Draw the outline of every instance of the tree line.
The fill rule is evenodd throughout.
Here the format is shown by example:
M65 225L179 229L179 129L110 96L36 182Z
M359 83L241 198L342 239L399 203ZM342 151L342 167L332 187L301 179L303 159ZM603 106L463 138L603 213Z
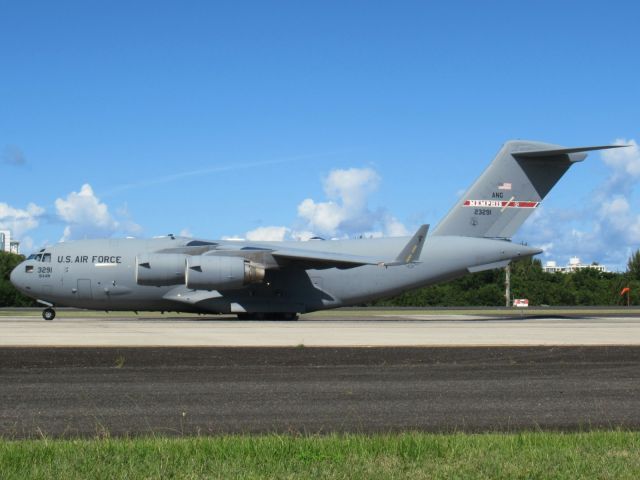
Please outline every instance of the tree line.
M4 252L0 252L0 307L25 307L38 305L35 301L26 296L21 293L11 284L9 279L11 271L26 258L24 256L12 253Z
M527 298L532 306L548 305L553 306L607 306L626 305L626 296L619 293L626 287L630 288L631 305L640 305L640 249L629 258L626 273L599 272L595 269L585 269L572 273L548 273L543 271L541 261L537 259L526 259L515 262L511 265L511 290L512 298ZM468 275L455 280L406 292L395 297L371 303L376 306L432 306L445 307L468 306L505 306L505 272L503 268ZM21 307L38 305L34 301L17 291L9 281L10 271L23 260L24 256L0 251L0 307Z
M640 305L640 251L636 251L628 261L627 271L622 273L602 272L595 269L584 269L569 273L549 273L543 271L542 262L538 259L525 259L511 263L511 298L527 298L531 306L610 306L627 305L627 296L620 294L625 287L630 288L630 305ZM468 306L505 306L505 269L497 269L468 275L455 280L406 292L398 296L372 303L378 306L440 306L445 307Z

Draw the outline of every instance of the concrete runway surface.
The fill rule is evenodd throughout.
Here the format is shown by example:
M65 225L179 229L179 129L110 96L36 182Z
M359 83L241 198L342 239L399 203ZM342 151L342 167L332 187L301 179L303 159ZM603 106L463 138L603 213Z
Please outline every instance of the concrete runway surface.
M264 432L385 432L411 430L434 431L514 431L524 429L640 428L640 347L609 346L605 347L331 348L303 347L278 348L197 347L181 348L0 348L0 435L6 438L24 438L156 434L174 435Z
M477 346L554 345L640 345L640 317L578 316L566 316L551 318L540 316L519 316L441 315L375 311L357 316L304 317L298 322L258 321L238 321L229 317L119 317L115 314L99 317L65 317L64 311L52 322L43 321L40 316L0 316L0 346L145 346L233 346L278 347L303 345L308 346Z

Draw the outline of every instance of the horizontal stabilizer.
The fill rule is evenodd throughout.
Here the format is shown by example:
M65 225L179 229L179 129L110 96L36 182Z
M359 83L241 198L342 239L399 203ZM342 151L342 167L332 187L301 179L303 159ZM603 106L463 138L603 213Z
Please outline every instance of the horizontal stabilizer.
M575 162L584 160L587 155L570 155L572 154L581 153L598 150L604 150L625 147L628 145L605 145L603 146L599 146L577 147L569 148L534 150L518 152L513 152L512 155L517 158L535 159L536 158L544 159L546 158L567 155L570 161Z

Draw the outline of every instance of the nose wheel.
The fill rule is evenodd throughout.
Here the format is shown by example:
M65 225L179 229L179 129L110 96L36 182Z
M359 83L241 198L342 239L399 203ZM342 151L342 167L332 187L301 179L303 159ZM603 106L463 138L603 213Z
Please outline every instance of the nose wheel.
M52 308L47 308L43 310L42 315L43 319L47 321L50 321L54 319L56 315L55 310Z

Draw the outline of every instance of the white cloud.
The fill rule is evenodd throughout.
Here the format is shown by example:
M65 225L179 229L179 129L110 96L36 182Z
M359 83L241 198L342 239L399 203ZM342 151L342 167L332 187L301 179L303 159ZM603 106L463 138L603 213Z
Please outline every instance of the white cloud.
M345 212L339 205L333 202L328 202L316 203L311 199L306 199L300 203L297 209L299 216L306 220L310 228L322 232L335 232L338 228L345 218Z
M617 139L613 144L620 145L631 145L630 147L601 151L601 159L610 171L585 200L582 207L559 209L540 208L525 224L519 237L525 238L529 243L539 246L545 245L545 257L563 263L575 254L585 262L597 261L606 265L614 270L624 270L627 260L631 253L640 247L640 211L634 206L638 206L636 188L640 179L640 148L635 140Z
M222 235L221 240L230 241L243 241L247 240L243 237L239 236L223 236Z
M392 237L401 236L407 236L411 234L404 225L396 218L390 215L386 215L384 219L384 226L385 234Z
M246 233L246 239L250 241L283 241L288 235L291 231L289 228L282 226L268 226L264 227L259 227Z
M104 228L111 228L117 224L108 212L108 208L106 204L100 202L94 193L92 187L88 184L84 184L81 188L80 192L73 192L69 193L66 200L60 198L56 199L55 204L58 215L65 221L70 223L85 224L89 224Z
M273 226L259 227L248 232L243 236L223 236L222 240L276 241L291 240L306 241L316 236L327 238L347 238L355 236L371 237L392 236L405 236L411 234L398 219L382 208L372 211L368 205L369 197L380 186L381 178L375 170L368 168L333 169L322 182L327 201L318 201L308 198L299 203L297 210L298 216L303 223L298 222L296 228L281 226Z
M45 211L43 208L33 203L29 203L25 209L14 208L6 203L0 203L0 229L6 229L11 230L13 238L21 239L22 235L26 232L35 228L39 225L39 221Z
M291 231L291 235L290 235L293 240L300 241L307 241L316 236L317 235L313 232L307 230L303 230L301 231Z
M353 210L358 210L366 208L367 196L378 188L381 180L377 172L369 168L352 168L344 170L340 169L332 170L323 182L326 195L331 199L340 199L346 209Z
M635 179L640 178L640 148L635 140L616 139L613 144L616 145L628 145L628 147L605 150L601 154L603 162L612 169L615 174L628 175Z
M329 200L322 202L317 202L310 198L303 200L298 206L298 216L305 221L307 230L317 232L322 235L335 236L348 236L365 232L380 232L390 236L407 235L407 230L396 218L390 215L382 208L374 212L369 209L368 204L369 197L379 186L381 179L377 172L369 168L333 169L323 181L324 191Z
M127 218L122 221L116 220L110 213L106 204L100 201L89 184L83 184L79 192L70 192L65 199L59 198L55 200L56 213L67 225L64 230L62 241L81 238L91 238L109 236L117 232L128 233L137 233L141 230L139 226Z

